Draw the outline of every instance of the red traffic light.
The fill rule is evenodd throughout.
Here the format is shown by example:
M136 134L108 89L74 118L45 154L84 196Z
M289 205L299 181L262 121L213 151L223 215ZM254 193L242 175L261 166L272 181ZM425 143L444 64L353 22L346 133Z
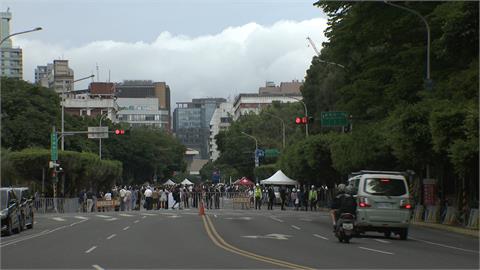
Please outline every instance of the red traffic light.
M115 132L116 135L121 135L125 134L125 131L122 129L116 129Z
M297 124L301 124L302 122L302 118L300 117L296 117L295 120L296 125Z
M302 122L301 120L302 124L307 124L308 122L308 118L306 117L302 117Z

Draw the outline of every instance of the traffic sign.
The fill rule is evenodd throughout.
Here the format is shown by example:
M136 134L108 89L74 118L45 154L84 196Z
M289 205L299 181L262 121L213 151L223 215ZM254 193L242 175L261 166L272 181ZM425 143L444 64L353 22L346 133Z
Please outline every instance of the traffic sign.
M265 152L265 157L275 157L279 156L280 152L278 149L274 148L272 149L266 149Z
M258 157L264 157L265 155L265 151L262 149L257 149L255 153L255 156Z
M51 135L51 160L54 161L58 160L58 156L57 141L57 134L56 132L52 132Z
M108 126L103 127L103 126L101 127L88 127L88 138L91 139L109 138L108 130Z
M324 127L331 127L348 126L349 124L347 112L321 112L321 125Z

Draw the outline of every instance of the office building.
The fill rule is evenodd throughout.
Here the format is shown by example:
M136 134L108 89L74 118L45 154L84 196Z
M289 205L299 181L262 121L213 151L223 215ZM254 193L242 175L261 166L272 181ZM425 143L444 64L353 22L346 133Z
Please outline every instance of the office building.
M12 41L9 37L1 44L0 51L1 60L0 73L1 77L7 77L19 79L23 79L23 62L22 49L13 47ZM6 12L0 12L0 40L2 40L11 34L10 31L10 22L12 18L12 14L7 10Z
M221 103L212 116L210 123L209 147L209 160L214 161L219 157L219 153L218 148L215 137L220 131L224 131L228 129L231 124L232 120L233 112L233 104L229 102L224 102L226 103Z
M173 114L174 131L179 141L187 147L198 151L199 153L198 159L209 159L209 150L208 150L210 130L210 122L215 110L219 107L221 103L226 102L226 100L222 98L204 98L200 99L194 99L190 102L178 102Z
M39 85L53 89L56 93L61 94L64 92L67 94L72 91L74 91L74 72L70 67L69 69L68 60L54 60L53 63L49 63L45 66L38 66L35 70L35 83Z
M128 122L132 127L139 126L150 126L163 129L167 131L171 131L170 102L170 87L164 82L153 82L150 80L127 80L122 83L117 84L116 87L117 102L119 106L118 119L121 122Z

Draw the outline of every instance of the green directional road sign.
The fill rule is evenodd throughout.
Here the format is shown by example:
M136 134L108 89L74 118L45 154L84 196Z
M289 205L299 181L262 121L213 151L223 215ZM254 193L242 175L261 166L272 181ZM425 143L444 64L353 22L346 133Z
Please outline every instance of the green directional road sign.
M58 160L57 142L57 134L56 132L52 132L51 135L51 160L54 161Z
M349 124L347 112L322 112L321 115L321 125L324 127L331 127L348 126Z
M279 150L274 148L275 149L266 149L265 152L265 157L278 157L280 153L280 151Z

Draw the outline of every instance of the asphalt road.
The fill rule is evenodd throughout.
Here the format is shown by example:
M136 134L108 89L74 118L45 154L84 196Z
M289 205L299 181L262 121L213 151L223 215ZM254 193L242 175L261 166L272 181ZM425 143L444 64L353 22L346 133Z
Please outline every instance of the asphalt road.
M411 227L409 240L387 239L382 234L370 233L363 237L352 239L350 244L340 243L334 238L329 219L326 212L310 212L254 210L208 210L206 216L199 216L196 209L186 210L175 210L37 215L34 229L1 239L1 269L24 268L31 269L80 268L85 269L184 268L220 269L231 268L254 269L313 268L393 268L397 269L414 268L429 269L450 268L479 268L478 238L415 226Z

